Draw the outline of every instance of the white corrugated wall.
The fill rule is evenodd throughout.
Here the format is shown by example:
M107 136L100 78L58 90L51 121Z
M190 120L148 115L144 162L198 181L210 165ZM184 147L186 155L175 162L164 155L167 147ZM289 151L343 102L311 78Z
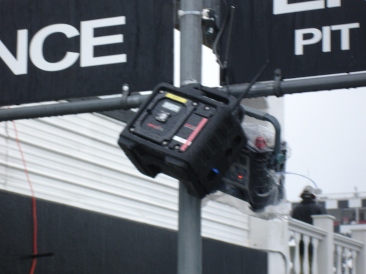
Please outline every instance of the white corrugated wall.
M84 114L28 120L20 120L15 122L27 166L36 197L42 199L103 213L170 229L177 230L178 190L178 185L177 181L161 174L155 179L144 176L137 171L117 145L118 136L124 127L123 123L98 114ZM247 245L248 227L248 216L229 206L210 201L202 210L202 235L211 238L241 245ZM14 126L12 122L2 122L0 133L0 189L26 195L31 195L20 154L15 137Z

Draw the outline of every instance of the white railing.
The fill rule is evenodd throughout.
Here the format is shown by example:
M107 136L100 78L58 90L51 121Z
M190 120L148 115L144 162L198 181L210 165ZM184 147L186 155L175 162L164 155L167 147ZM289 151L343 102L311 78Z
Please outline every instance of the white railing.
M318 256L318 250L319 242L323 240L327 232L321 229L305 223L295 220L289 220L290 254L290 265L292 269L292 273L310 273L317 274ZM309 252L304 252L304 250L309 250Z
M314 225L310 225L290 218L288 223L289 239L289 246L290 250L289 255L289 266L291 274L306 274L310 273L315 274L362 274L366 273L366 229L358 229L355 227L352 231L352 238L333 233L333 224L334 218L329 215L317 215L313 217Z

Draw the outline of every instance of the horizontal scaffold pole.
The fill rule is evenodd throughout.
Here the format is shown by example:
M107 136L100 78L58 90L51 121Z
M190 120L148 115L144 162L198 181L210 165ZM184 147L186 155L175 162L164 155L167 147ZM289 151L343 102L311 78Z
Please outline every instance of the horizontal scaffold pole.
M252 98L268 96L277 96L279 97L288 94L294 94L299 93L320 91L359 87L366 86L366 73L359 73L336 75L308 78L303 78L297 79L276 81L258 82L253 85L245 98ZM246 83L244 84L238 84L222 87L221 90L237 97L247 89L250 84Z
M85 113L109 111L114 110L137 108L145 101L149 95L142 95L133 95L125 97L102 99L96 99L59 103L55 103L24 107L6 108L0 110L0 121L6 121L24 119L28 119L46 117Z
M249 83L231 85L217 88L218 89L237 97L244 92L248 92L245 98L251 98L271 96L282 96L288 94L292 94L349 88L354 88L366 86L366 72L358 73L337 75L309 78L286 80L258 82L251 86L249 92L246 91L250 85ZM125 96L119 98L99 99L75 101L23 107L7 108L0 109L0 122L5 121L46 117L106 111L137 108L147 99L149 95L135 95Z

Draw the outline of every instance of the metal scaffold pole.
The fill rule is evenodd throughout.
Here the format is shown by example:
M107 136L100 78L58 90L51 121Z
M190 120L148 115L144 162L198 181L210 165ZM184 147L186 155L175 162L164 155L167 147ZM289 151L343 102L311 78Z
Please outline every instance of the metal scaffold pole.
M106 99L101 100L99 99L44 105L39 105L26 107L6 108L0 109L0 122L21 119L29 119L65 115L105 111L137 108L147 99L148 95L136 95L124 96L120 98ZM340 75L335 75L305 79L297 79L260 82L256 82L250 89L245 98L255 98L267 96L283 96L283 95L339 89L346 89L366 86L366 72ZM250 84L245 83L221 87L217 88L236 97L246 91ZM195 73L193 70L186 72L192 75ZM193 62L200 61L200 59L191 61ZM189 57L195 56L193 52ZM187 49L188 55L191 51ZM191 79L191 77L187 77L184 79ZM181 84L187 83L188 80Z
M188 194L182 182L180 182L179 189L179 214L178 237L178 274L200 274L202 271L202 249L201 226L201 200ZM180 20L181 42L181 54L180 58L181 82L182 86L192 83L200 83L201 79L201 59L202 43L201 22L202 0L181 0L181 9L179 12Z

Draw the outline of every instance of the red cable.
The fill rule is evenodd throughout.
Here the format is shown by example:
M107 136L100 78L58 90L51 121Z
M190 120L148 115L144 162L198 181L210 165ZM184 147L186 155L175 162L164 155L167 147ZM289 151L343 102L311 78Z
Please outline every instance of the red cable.
M18 133L15 122L13 121L12 120L13 123L16 140L17 145L21 156L26 176L30 189L32 197L32 208L33 228L33 255L37 255L38 253L37 248L37 244L38 224L37 219L36 204L36 200L32 184L29 175L25 159L23 152L21 148L20 142L18 137ZM37 259L33 258L31 267L30 274L34 274L35 269L36 267Z

